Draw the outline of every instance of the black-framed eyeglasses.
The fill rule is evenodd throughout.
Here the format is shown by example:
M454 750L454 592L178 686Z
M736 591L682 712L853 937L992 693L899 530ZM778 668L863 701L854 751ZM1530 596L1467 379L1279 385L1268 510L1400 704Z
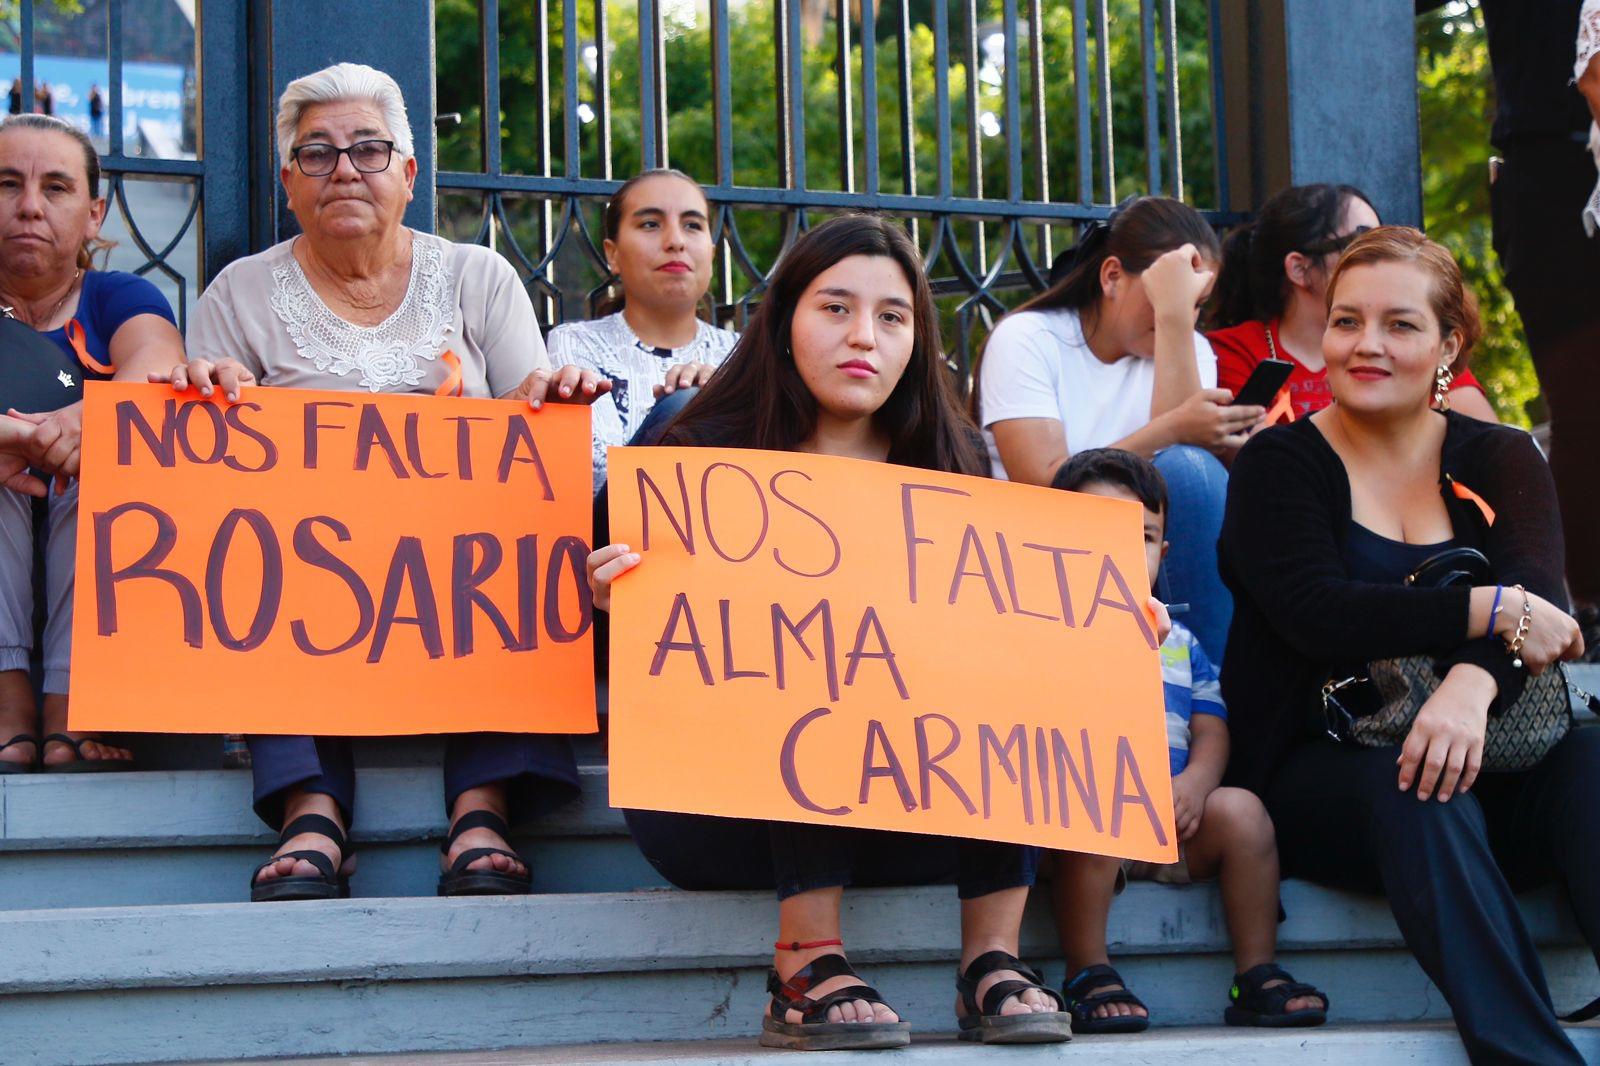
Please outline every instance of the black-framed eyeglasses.
M377 173L388 169L395 146L393 140L369 139L356 142L345 149L326 143L314 142L298 146L292 150L291 157L304 175L313 177L328 176L336 170L341 155L348 155L355 170L364 173Z
M1375 227L1362 225L1357 227L1348 234L1329 238L1311 245L1303 249L1303 253L1309 255L1322 255L1342 253L1346 249L1358 238Z

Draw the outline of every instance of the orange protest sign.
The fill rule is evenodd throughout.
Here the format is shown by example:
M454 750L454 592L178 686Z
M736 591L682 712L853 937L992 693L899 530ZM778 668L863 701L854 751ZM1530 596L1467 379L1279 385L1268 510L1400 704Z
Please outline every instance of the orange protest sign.
M82 730L373 735L471 731L591 732L595 729L590 601L584 566L591 525L589 409L551 405L536 413L513 401L252 388L231 405L153 385L93 383L86 387L71 679L71 727Z
M1125 501L852 460L787 453L693 448L627 448L609 452L611 536L643 556L612 588L610 729L611 800L618 806L975 837L1160 861L1177 858L1157 642L1143 610L1148 588L1139 506Z

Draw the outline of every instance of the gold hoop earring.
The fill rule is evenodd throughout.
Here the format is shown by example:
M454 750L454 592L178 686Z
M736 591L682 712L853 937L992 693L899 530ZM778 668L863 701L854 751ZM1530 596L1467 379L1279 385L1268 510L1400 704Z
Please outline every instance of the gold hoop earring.
M1433 404L1441 411L1449 411L1449 391L1454 375L1448 364L1442 364L1437 368L1433 398Z

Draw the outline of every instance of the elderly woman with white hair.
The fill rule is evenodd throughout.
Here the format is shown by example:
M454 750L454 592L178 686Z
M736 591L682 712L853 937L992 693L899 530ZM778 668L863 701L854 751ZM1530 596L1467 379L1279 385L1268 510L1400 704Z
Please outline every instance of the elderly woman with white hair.
M169 375L175 389L222 390L231 399L248 385L526 399L536 409L544 400L591 403L610 383L576 367L551 370L530 299L510 263L488 248L458 244L410 229L401 221L418 171L403 99L393 78L369 67L344 62L291 82L280 99L276 127L282 181L302 234L228 266L198 300L188 336L189 363ZM445 798L451 827L441 860L441 895L527 893L531 884L530 870L507 843L508 821L536 806L576 796L578 777L568 737L526 734L475 734L450 737L444 755ZM281 834L279 849L250 878L253 901L347 896L353 864L344 837L355 811L355 781L349 740L329 737L252 736L255 811Z

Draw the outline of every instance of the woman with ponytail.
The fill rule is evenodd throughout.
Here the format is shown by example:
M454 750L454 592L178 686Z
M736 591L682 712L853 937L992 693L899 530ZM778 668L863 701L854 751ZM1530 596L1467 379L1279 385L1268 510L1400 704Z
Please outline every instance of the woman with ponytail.
M1152 458L1168 483L1171 501L1168 536L1172 546L1161 572L1162 600L1189 604L1186 622L1214 661L1222 661L1232 604L1217 572L1215 546L1226 495L1227 472L1219 458L1238 448L1264 413L1263 407L1231 406L1232 393L1217 388L1216 360L1205 338L1194 330L1200 306L1208 299L1221 255L1216 234L1196 211L1173 198L1143 197L1126 203L1085 232L1064 278L1002 319L988 340L979 371L980 412L984 427L992 432L1005 477L1046 487L1073 452L1112 446Z
M550 332L547 344L553 360L589 368L611 381L611 392L593 404L593 473L596 492L605 481L607 448L628 444L645 425L662 426L691 398L731 350L738 335L714 326L697 316L709 289L714 251L708 202L698 183L682 172L665 168L644 171L623 183L604 209L604 251L609 269L621 285L597 309L602 318L562 324Z
M1327 286L1341 254L1359 235L1381 224L1378 215L1362 190L1345 184L1312 184L1287 188L1267 201L1252 223L1233 229L1223 246L1223 267L1217 283L1209 339L1216 353L1219 387L1238 392L1258 364L1271 358L1295 364L1287 382L1291 420L1306 417L1333 402L1321 349L1327 320ZM1465 367L1450 385L1449 403L1454 410L1487 421L1498 420L1477 379Z

